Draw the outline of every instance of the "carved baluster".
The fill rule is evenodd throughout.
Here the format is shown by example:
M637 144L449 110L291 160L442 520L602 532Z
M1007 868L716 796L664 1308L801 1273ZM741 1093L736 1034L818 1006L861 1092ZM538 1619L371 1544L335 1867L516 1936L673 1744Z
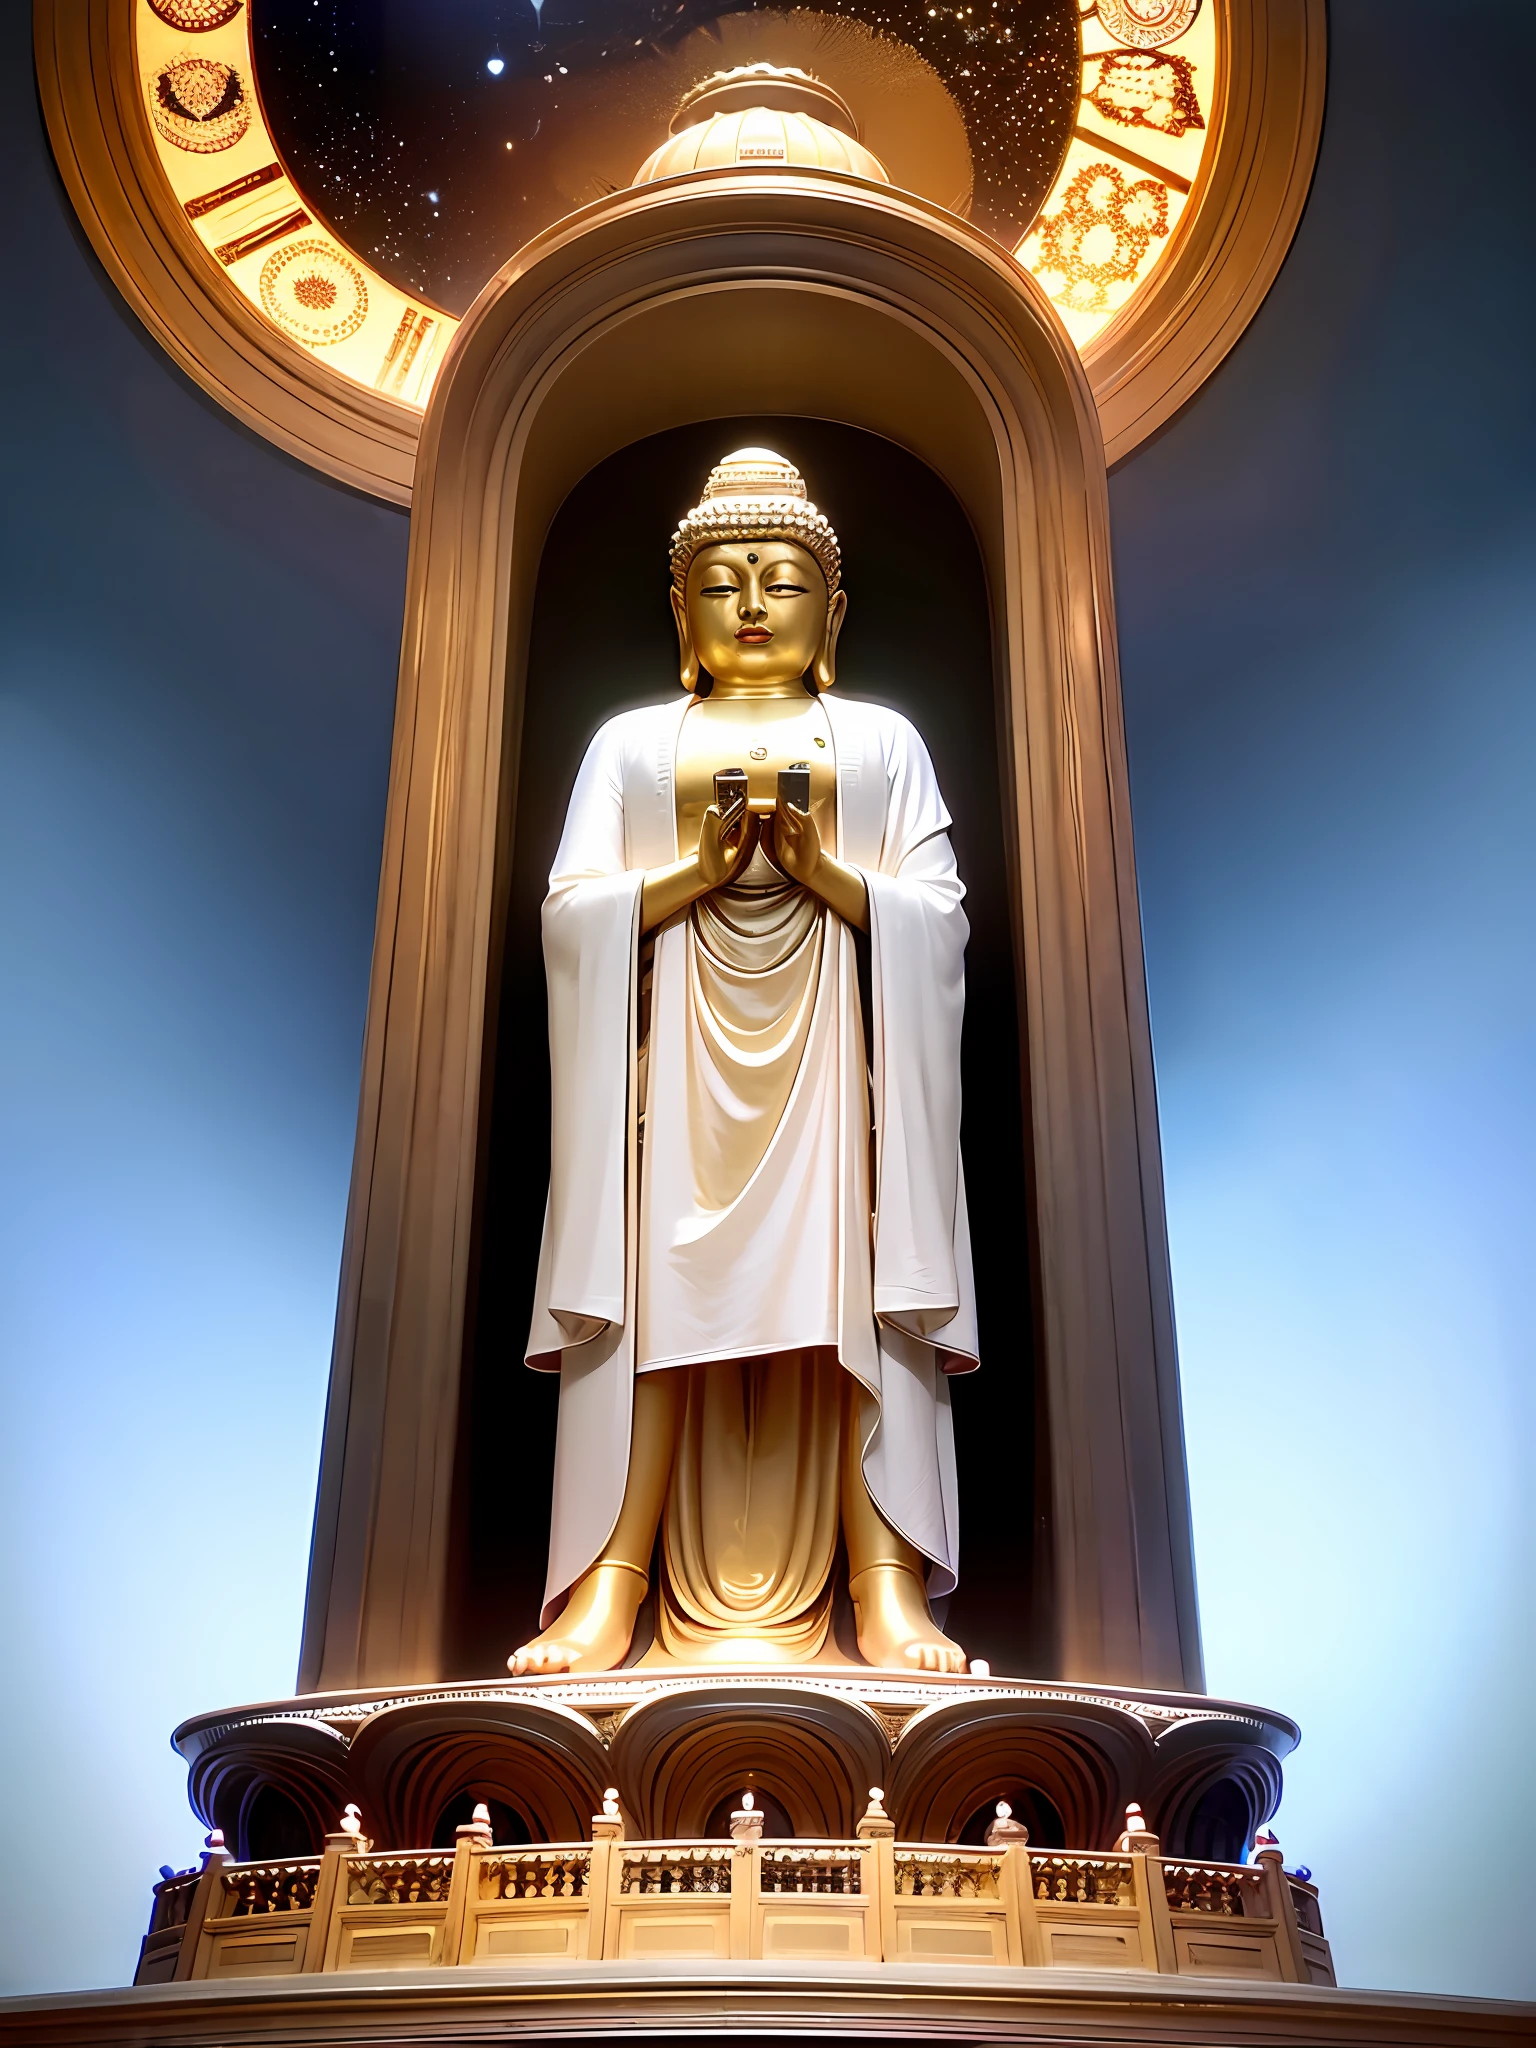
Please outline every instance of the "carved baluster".
M1292 1893L1284 1873L1283 1853L1273 1831L1266 1828L1259 1836L1255 1851L1258 1881L1264 1888L1262 1904L1279 1924L1278 1951L1283 1975L1292 1982L1306 1983L1311 1982L1311 1970L1302 1940Z

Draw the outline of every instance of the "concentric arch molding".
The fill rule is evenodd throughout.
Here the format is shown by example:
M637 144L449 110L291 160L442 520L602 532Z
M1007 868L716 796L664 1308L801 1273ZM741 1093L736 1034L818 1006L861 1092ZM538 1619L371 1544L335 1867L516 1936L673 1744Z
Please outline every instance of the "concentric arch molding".
M307 348L289 338L236 289L216 256L204 246L162 170L145 106L135 36L135 0L34 0L34 51L41 103L61 178L92 246L129 305L182 369L248 427L297 458L357 489L404 505L409 503L422 415L418 408L343 375ZM213 156L207 183L220 183Z
M796 1835L814 1838L849 1835L873 1784L886 1786L892 1818L913 1839L952 1841L981 1807L1028 1783L1054 1803L1070 1847L1106 1847L1118 1835L1129 1799L1168 1827L1172 1854L1191 1848L1201 1799L1217 1784L1241 1805L1250 1834L1279 1803L1282 1765L1298 1739L1294 1722L1259 1707L1186 1694L987 1678L899 1676L855 1667L754 1670L636 1669L603 1674L315 1694L197 1716L175 1731L195 1809L248 1859L269 1853L256 1824L256 1798L267 1785L298 1810L316 1843L349 1799L360 1804L370 1834L392 1851L431 1841L450 1800L497 1798L527 1819L535 1840L582 1840L606 1787L615 1787L628 1823L648 1840L696 1835L744 1785L755 1785L781 1805Z
M248 427L311 466L355 488L399 504L410 503L421 405L344 373L263 316L202 239L166 178L145 108L134 0L34 0L34 48L41 102L62 180L94 250L129 304L182 369ZM1205 0L1216 27L1217 72L1207 146L1168 240L1125 304L1082 347L1111 465L1124 459L1186 404L1240 338L1279 270L1306 201L1320 137L1324 97L1326 0ZM432 340L439 360L452 322Z

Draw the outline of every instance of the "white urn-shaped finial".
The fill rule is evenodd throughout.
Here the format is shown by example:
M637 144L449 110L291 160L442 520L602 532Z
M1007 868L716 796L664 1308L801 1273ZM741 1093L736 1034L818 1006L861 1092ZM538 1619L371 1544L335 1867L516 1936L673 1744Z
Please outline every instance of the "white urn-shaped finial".
M360 1810L356 1803L348 1803L336 1828L326 1835L324 1845L327 1852L339 1852L345 1854L366 1854L372 1847L372 1841L363 1834Z
M1132 1800L1125 1809L1125 1826L1115 1845L1117 1853L1156 1855L1160 1853L1160 1840L1148 1827L1140 1804Z
M731 1813L729 1825L732 1838L738 1845L749 1846L762 1838L764 1815L757 1806L753 1792L749 1789L743 1791L741 1805Z
M455 1829L455 1842L468 1842L472 1848L488 1849L492 1846L494 1833L488 1805L484 1801L474 1804L471 1820L467 1823L459 1824Z
M610 1787L603 1792L601 1812L592 1818L592 1837L594 1841L620 1841L624 1839L624 1823L620 1807L618 1789Z
M863 1839L872 1839L878 1837L894 1837L895 1827L885 1810L883 1787L870 1787L868 1797L869 1802L864 1815L857 1824L856 1834Z
M989 1824L984 1839L988 1848L1027 1847L1029 1837L1027 1827L1014 1818L1011 1803L999 1799L996 1803L994 1818Z

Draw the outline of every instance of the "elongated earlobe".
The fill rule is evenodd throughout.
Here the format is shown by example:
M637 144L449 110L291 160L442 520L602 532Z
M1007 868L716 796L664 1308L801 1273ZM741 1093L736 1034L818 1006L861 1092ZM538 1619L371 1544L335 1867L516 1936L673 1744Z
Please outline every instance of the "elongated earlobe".
M679 644L679 678L682 687L692 694L699 680L700 666L693 644L683 594L674 586L670 592Z
M847 604L846 591L839 590L829 604L826 627L821 646L814 661L812 671L818 691L825 691L834 685L836 673L836 648L846 614Z

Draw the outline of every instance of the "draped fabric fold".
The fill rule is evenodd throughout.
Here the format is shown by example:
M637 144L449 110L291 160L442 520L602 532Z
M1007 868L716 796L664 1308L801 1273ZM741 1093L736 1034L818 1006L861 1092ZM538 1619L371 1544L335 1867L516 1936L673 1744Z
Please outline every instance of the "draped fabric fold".
M868 882L872 954L871 1093L852 935L831 912L764 863L655 934L645 1065L639 1068L639 912L643 872L676 859L672 764L685 703L623 713L597 733L577 779L543 914L552 1072L551 1187L527 1357L562 1376L545 1622L606 1544L623 1498L636 1370L694 1369L664 1531L663 1636L686 1655L713 1632L779 1630L791 1655L812 1655L824 1633L835 1516L839 1367L853 1378L866 1484L886 1520L930 1559L930 1594L953 1587L958 1546L953 1450L945 1372L976 1364L975 1312L959 1146L959 1057L967 929L942 800L924 744L904 718L879 706L823 698L837 769L838 854Z
M788 1662L814 1657L828 1636L839 1525L839 1459L842 1411L837 1354L809 1350L697 1366L690 1371L683 1423L662 1530L663 1571L658 1592L658 1629L663 1646L681 1661L699 1663L739 1655L746 1643L755 1661L767 1650Z

